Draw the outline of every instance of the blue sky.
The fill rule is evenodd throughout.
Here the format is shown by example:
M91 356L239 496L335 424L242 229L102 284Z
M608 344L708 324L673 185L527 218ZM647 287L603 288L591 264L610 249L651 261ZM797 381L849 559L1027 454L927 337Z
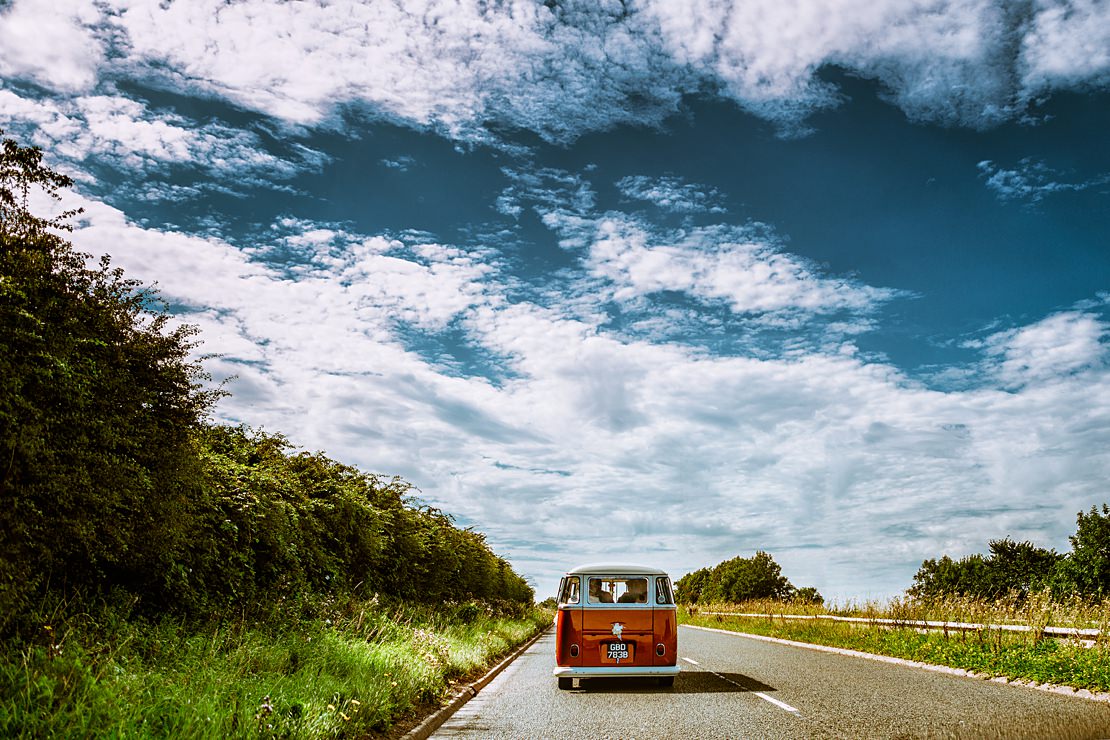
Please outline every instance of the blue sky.
M42 148L79 183L66 204L86 207L73 241L159 288L178 320L200 326L207 369L233 393L218 406L217 418L283 432L298 445L419 486L421 497L478 529L547 595L562 569L590 560L641 560L681 573L761 549L772 553L793 582L841 599L892 595L907 587L923 558L985 551L987 539L1008 536L1065 551L1077 512L1110 498L1110 143L1110 6L1096 0L809 0L570 2L84 2L0 2L0 127Z

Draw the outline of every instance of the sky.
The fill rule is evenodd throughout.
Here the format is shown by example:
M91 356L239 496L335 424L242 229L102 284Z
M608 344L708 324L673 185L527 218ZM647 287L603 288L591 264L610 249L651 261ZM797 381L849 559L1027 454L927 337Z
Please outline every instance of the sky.
M285 434L298 447L414 484L418 498L477 530L547 597L563 571L587 561L644 562L678 575L734 557L769 551L791 581L840 601L891 597L906 589L923 559L986 552L988 540L1009 537L1068 552L1078 513L1110 499L1110 4L1101 0L408 0L361 2L350 0L0 0L0 127L77 181L63 205L83 207L72 241L158 289L177 321L200 327L205 369L228 390L213 418Z

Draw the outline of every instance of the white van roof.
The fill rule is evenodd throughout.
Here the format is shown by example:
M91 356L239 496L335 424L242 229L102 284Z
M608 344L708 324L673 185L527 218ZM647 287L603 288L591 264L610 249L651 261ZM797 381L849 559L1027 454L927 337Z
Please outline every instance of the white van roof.
M566 573L570 575L595 574L614 575L653 575L666 576L667 572L655 567L632 564L608 563L592 563L578 566Z

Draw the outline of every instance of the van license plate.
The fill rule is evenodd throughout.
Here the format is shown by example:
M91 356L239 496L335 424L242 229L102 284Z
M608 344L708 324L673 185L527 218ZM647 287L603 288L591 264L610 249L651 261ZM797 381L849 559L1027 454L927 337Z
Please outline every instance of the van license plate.
M633 656L633 646L625 642L613 642L605 644L605 652L604 659L608 662L621 662L627 660L631 660Z

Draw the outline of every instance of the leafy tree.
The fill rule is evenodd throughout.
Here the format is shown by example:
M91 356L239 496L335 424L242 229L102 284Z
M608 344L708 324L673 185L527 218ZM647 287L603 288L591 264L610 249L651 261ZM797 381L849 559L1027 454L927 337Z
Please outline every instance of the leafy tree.
M678 603L693 604L698 604L711 574L711 568L703 568L683 576L675 582L676 599Z
M747 600L764 598L783 599L791 598L798 592L781 573L781 568L767 552L759 551L751 558L736 557L718 564L712 568L704 568L686 575L676 582L677 599L682 603L739 602ZM804 589L807 598L821 598L814 588Z
M1014 593L1023 598L1034 592L1040 591L1051 587L1058 565L1064 557L1052 550L1037 547L1030 541L1018 542L1005 538L1001 540L993 540L989 542L990 556L987 561L989 573L988 589L982 596L997 597L1010 593Z
M202 371L190 358L194 328L169 329L167 313L157 310L156 298L104 259L95 267L63 237L76 210L45 219L30 212L31 194L40 190L55 200L71 180L43 165L42 153L5 138L0 157L0 527L0 625L47 580L95 583L108 581L141 589L156 581L182 543L197 469L191 438L214 395L201 389Z
M824 603L824 597L813 587L803 587L794 593L793 598L795 601L808 604L820 605Z
M204 419L219 392L203 390L204 372L191 358L196 330L188 326L173 328L158 297L103 259L95 267L63 237L76 210L45 219L30 212L31 195L38 189L55 200L71 180L43 165L41 152L4 139L0 156L0 631L13 628L35 595L48 587L96 591L112 586L139 597L144 610L220 614L231 604L251 604L361 590L428 602L482 599L518 606L533 602L533 589L488 547L482 534L457 528L447 513L419 504L410 496L411 486L398 478L384 480L316 454L294 453L284 436L207 424Z
M1068 559L1059 565L1064 586L1085 597L1100 598L1110 596L1110 506L1104 503L1101 512L1094 505L1087 513L1079 512L1077 516L1077 532L1070 539L1072 551Z

